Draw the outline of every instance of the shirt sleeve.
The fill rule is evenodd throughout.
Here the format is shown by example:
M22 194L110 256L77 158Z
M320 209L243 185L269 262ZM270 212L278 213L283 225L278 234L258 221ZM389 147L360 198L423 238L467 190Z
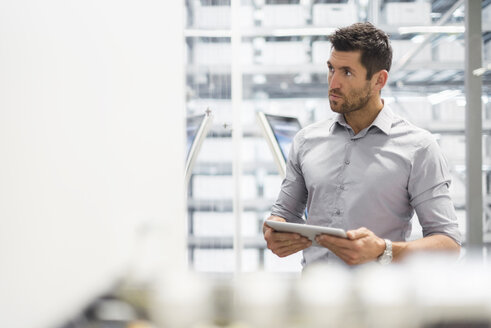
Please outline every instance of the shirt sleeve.
M412 165L408 186L411 206L415 209L420 223L423 229L423 235L424 237L436 234L440 234L448 236L461 245L461 235L458 226L455 209L449 193L449 188L451 181L450 173L445 159L436 141L432 140L426 147L421 148L416 151Z
M304 223L302 216L306 206L307 196L308 195L300 164L300 149L303 142L302 131L300 131L294 138L289 154L286 169L286 176L282 183L279 195L275 203L272 208L272 215L278 216L284 218L287 222Z

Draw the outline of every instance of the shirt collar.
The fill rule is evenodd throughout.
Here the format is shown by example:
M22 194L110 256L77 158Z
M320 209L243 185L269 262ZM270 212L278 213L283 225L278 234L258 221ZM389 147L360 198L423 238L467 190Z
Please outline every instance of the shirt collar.
M393 114L391 108L386 105L384 105L384 106L377 116L373 123L372 122L371 126L375 126L379 128L381 131L387 135L389 136L393 121Z
M368 127L367 131L373 126L375 126L388 136L392 127L393 117L393 113L389 106L385 105L384 106L370 126ZM350 128L342 114L337 114L335 119L331 126L337 123L341 126L348 128Z

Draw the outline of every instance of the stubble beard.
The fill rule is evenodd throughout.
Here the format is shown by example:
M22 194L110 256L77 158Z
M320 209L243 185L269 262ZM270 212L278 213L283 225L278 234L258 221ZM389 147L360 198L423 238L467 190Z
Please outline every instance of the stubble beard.
M359 89L351 90L347 96L340 94L336 92L331 92L334 94L342 97L343 103L339 105L339 102L329 99L331 110L335 112L340 114L344 114L360 110L366 106L370 100L371 96L371 86L368 81L365 86Z

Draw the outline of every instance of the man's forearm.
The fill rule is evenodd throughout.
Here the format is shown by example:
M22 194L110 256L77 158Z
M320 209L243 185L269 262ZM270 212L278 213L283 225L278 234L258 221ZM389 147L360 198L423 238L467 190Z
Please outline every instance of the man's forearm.
M451 238L444 235L436 234L416 240L408 242L393 242L393 253L394 261L398 261L402 260L405 256L416 253L420 252L435 251L446 251L451 254L455 254L455 256L458 256L460 252L460 246Z

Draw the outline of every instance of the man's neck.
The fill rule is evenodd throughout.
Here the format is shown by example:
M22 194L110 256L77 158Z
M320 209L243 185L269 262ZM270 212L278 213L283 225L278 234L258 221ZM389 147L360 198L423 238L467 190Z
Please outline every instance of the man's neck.
M370 102L362 109L344 114L344 117L347 123L354 131L355 135L372 124L375 119L384 106L383 100L381 98L377 98L372 102Z

